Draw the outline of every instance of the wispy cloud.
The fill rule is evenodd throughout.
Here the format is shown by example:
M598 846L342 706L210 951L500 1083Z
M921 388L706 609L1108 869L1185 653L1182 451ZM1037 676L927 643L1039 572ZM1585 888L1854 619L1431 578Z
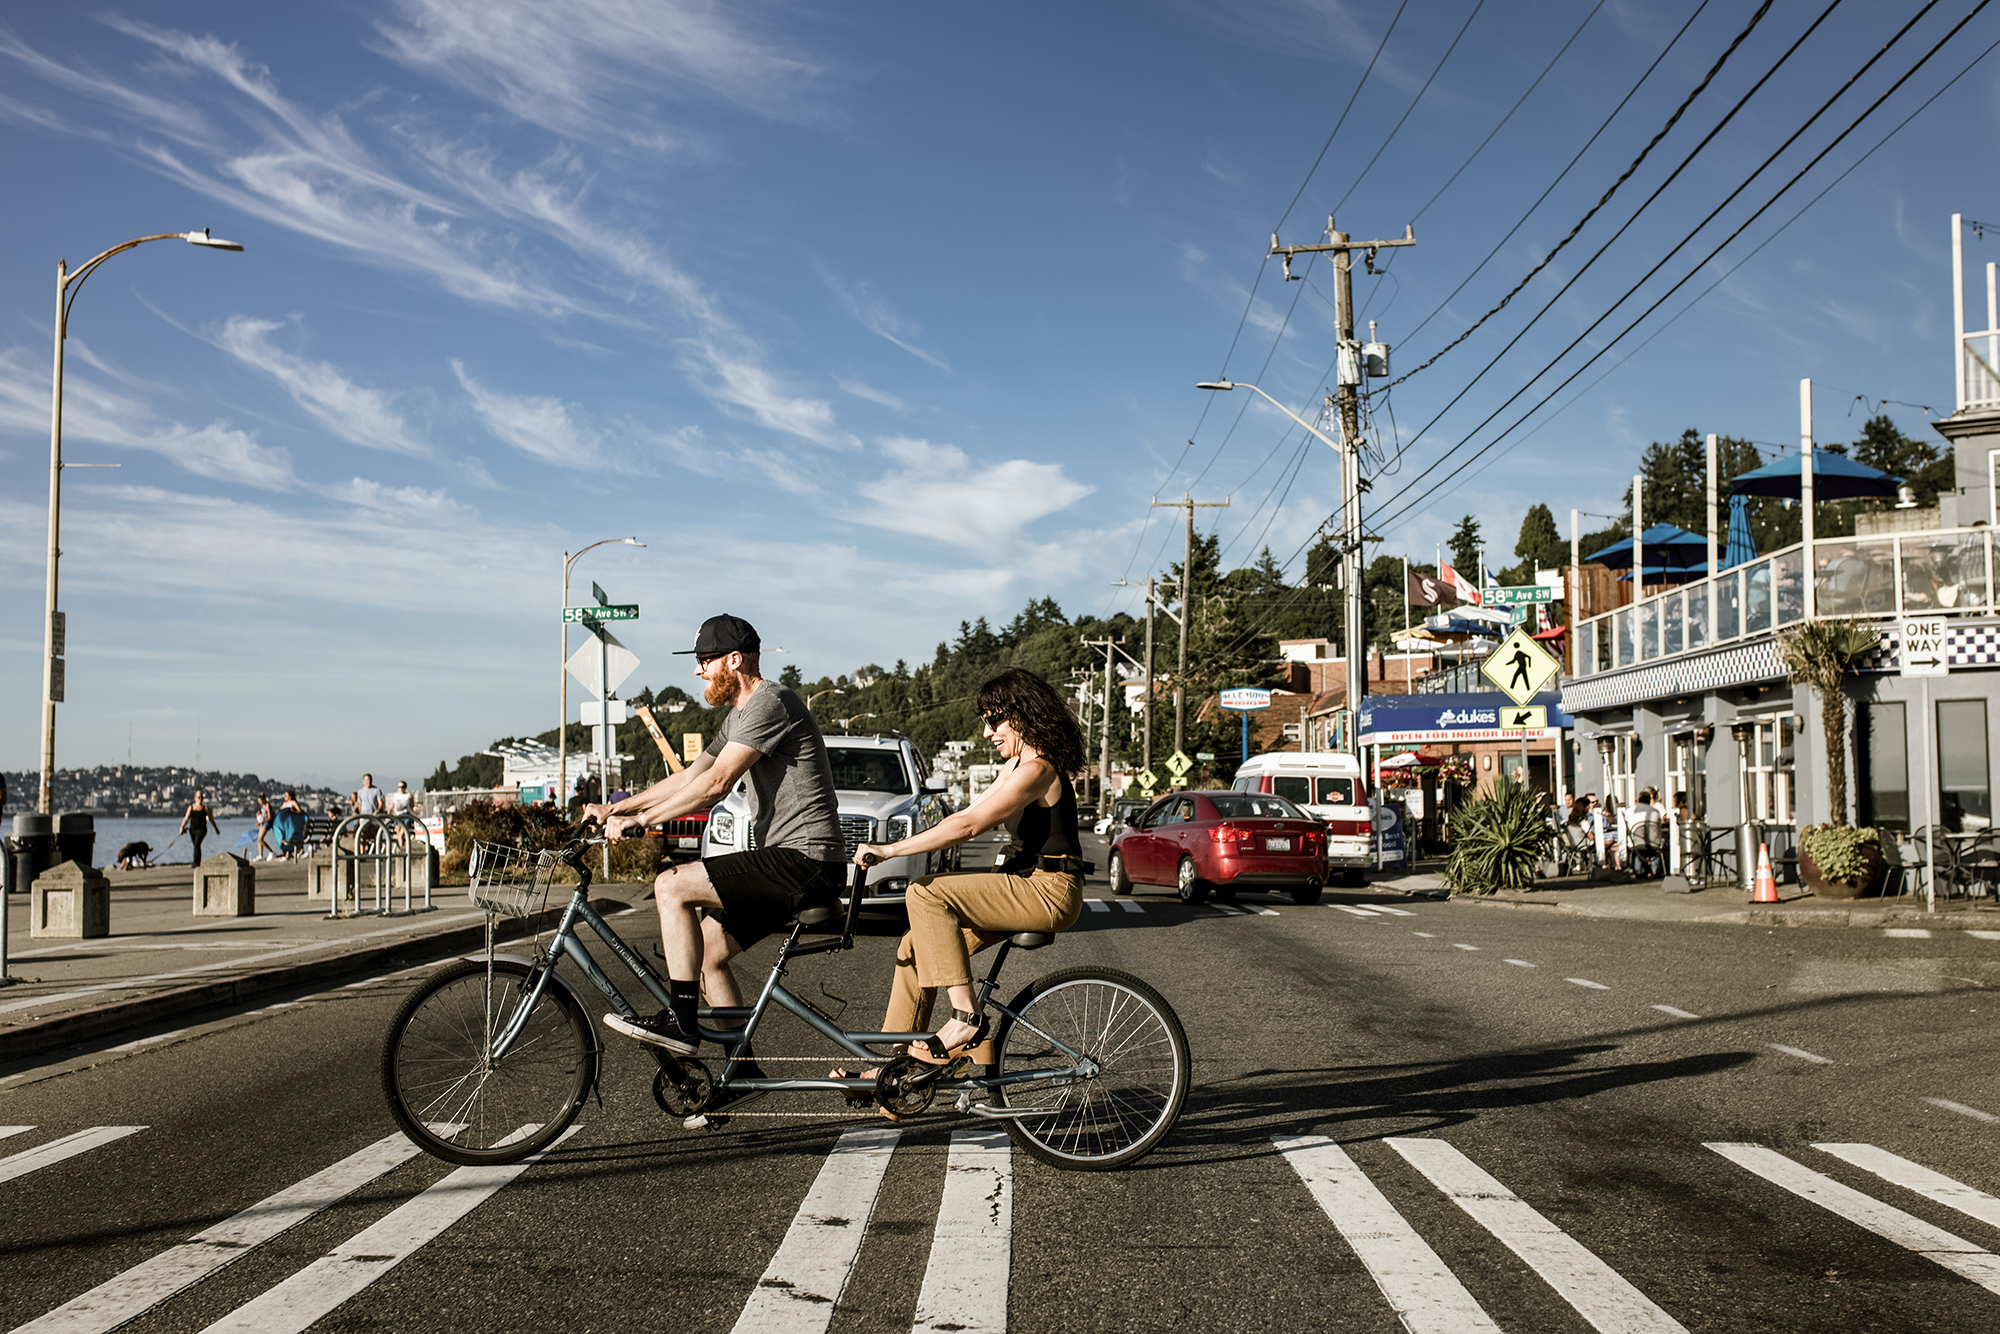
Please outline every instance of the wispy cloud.
M471 401L476 415L493 436L529 456L561 468L601 467L606 461L595 433L573 418L569 405L552 396L518 395L488 388L469 374L461 361L454 359L449 363Z
M290 490L298 484L287 450L261 445L255 435L219 421L199 428L163 419L147 405L83 377L66 374L63 422L64 442L84 442L149 451L165 457L186 470L209 479L270 490ZM48 370L21 348L0 352L0 431L46 435L49 423Z
M852 444L851 438L836 434L834 411L826 401L791 393L776 374L763 364L753 346L718 329L683 341L680 366L706 395L725 407L736 409L764 426L823 444Z
M1009 545L1022 528L1040 518L1068 507L1095 489L1070 478L1061 466L1015 459L980 467L958 446L896 436L879 441L881 449L898 467L858 490L878 505L857 507L852 516L864 523L923 535L955 545L990 551Z
M412 434L406 422L381 391L359 386L328 363L296 356L276 346L269 336L283 326L276 322L235 315L229 320L213 341L244 364L276 380L297 403L338 437L368 448L419 456L429 455L430 448Z
M824 68L754 29L750 7L697 0L398 0L401 22L378 24L387 53L549 130L582 139L613 138L642 148L669 149L685 145L687 134L662 116L662 101L720 100L761 117L789 120L827 112L813 95L824 76Z
M919 346L913 341L921 332L914 323L902 319L872 290L866 281L846 282L822 264L820 270L823 279L851 316L872 332L931 365L947 371L951 368L944 358Z
M834 381L843 391L851 396L875 403L899 411L906 411L906 404L901 398L860 381L850 380L836 376Z

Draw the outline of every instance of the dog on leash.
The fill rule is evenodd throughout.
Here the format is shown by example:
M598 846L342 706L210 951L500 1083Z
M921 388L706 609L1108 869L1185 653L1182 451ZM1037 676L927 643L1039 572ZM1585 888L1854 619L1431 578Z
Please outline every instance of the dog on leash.
M141 869L150 866L151 846L145 841L134 841L123 846L117 855L116 868L122 870Z

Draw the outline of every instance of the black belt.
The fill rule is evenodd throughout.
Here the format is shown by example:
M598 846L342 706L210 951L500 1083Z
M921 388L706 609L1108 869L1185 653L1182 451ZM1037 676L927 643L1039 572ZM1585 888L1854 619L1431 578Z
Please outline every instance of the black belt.
M1040 856L1037 860L1040 869L1062 872L1083 873L1086 864L1081 857L1067 856Z

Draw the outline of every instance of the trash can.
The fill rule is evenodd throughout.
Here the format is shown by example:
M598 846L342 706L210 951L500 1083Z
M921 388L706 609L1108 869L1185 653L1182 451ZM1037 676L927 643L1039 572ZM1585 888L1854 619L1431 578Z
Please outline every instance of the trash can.
M1761 846L1764 834L1763 826L1753 822L1746 822L1738 827L1737 838L1737 854L1740 887L1747 892L1754 892Z
M21 813L14 816L13 836L7 840L7 893L27 893L38 875L53 866L58 861L53 817L36 813Z
M87 813L63 813L56 818L56 862L73 861L84 867L94 866L94 817Z

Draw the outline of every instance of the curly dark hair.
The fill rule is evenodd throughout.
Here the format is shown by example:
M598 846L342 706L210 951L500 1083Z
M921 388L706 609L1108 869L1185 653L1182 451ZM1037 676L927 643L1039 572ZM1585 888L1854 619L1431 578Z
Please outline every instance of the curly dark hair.
M1020 668L1009 668L985 682L978 691L977 706L981 715L996 714L1014 725L1021 738L1062 775L1071 777L1081 772L1085 766L1084 747L1079 728L1066 703L1048 683L1035 674Z

